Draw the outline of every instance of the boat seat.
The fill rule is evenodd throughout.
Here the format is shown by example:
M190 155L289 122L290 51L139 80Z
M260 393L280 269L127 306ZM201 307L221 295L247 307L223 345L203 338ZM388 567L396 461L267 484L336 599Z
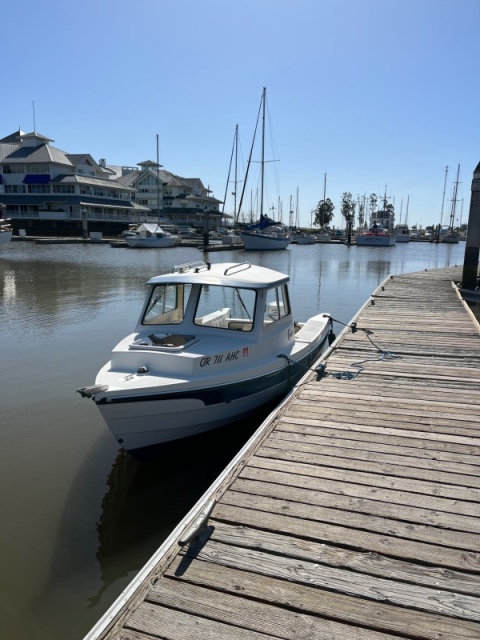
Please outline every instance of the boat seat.
M225 327L224 320L230 316L230 308L222 308L206 315L200 318L196 318L195 323L203 325L221 327Z
M327 319L323 317L315 317L309 319L301 328L295 335L295 341L299 341L308 343L312 341L324 327Z

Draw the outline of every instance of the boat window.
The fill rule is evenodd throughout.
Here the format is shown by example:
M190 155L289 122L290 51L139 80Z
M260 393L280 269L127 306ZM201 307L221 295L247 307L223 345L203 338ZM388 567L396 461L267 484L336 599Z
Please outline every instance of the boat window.
M161 284L153 287L148 300L142 323L149 325L153 324L157 325L166 324L177 324L182 322L185 314L185 311L191 289L191 284Z
M197 325L214 327L240 331L251 331L253 327L256 294L254 290L235 287L227 287L215 285L203 285L201 288L194 323Z
M284 285L272 288L267 291L265 312L264 319L264 324L269 324L278 320L283 317L290 315L290 307L287 287Z

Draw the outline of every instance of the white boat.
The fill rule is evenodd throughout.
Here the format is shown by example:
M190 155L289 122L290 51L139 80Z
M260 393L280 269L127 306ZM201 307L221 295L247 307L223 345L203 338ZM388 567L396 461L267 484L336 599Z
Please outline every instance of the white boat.
M277 250L286 249L292 241L293 237L286 226L272 220L265 215L259 222L244 229L239 233L245 250Z
M394 230L394 217L393 208L387 205L387 199L386 194L383 198L383 209L372 214L370 226L359 231L356 235L356 242L357 246L392 246L396 244L397 237Z
M125 236L125 241L128 246L132 248L156 248L173 247L177 241L177 236L163 230L158 224L146 223L139 225L132 235Z
M315 235L311 234L303 233L301 233L295 236L294 237L294 241L295 240L297 244L305 245L310 244L314 244L317 242L317 238Z
M395 226L396 242L399 243L406 243L410 242L410 231L408 223L409 195L407 198L406 213L405 222L403 223L401 222L402 218L402 212L400 212L400 223Z
M410 242L410 230L407 224L399 224L395 226L396 242L399 243L405 243Z
M331 242L331 235L324 229L323 229L315 234L316 238L317 243L326 243Z
M99 371L94 385L76 390L83 396L93 398L110 430L124 449L133 450L188 437L237 421L253 413L265 404L284 396L318 358L327 340L333 339L332 320L329 314L314 315L304 323L294 322L288 294L289 275L245 262L216 264L200 263L176 266L171 273L154 277L148 281L148 292L135 330L114 347L110 361Z
M387 229L385 229L382 225L375 222L375 223L368 228L362 230L356 234L356 242L357 246L392 246L396 244L396 236Z
M262 130L260 190L260 219L254 224L249 225L240 231L240 236L245 250L279 250L286 249L292 241L292 235L287 226L280 222L276 222L263 214L264 208L265 156L264 158L265 133L266 89L264 87L261 100L262 124ZM247 180L245 179L239 210L240 212ZM248 163L246 176L248 176L251 158Z
M3 217L2 213L0 208L0 247L7 245L11 240L13 233L13 231L10 224L10 220Z

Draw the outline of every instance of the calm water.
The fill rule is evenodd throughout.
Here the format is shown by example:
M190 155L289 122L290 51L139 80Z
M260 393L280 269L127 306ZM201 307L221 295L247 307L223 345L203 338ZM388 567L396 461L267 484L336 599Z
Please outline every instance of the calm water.
M0 372L1 445L0 450L0 577L2 638L21 640L81 639L99 618L248 438L263 417L216 436L202 437L194 446L174 445L142 464L122 452L106 427L92 401L80 398L75 389L93 383L98 370L109 358L110 349L135 325L143 299L145 280L178 264L202 258L202 252L192 248L149 250L114 249L109 246L39 245L28 242L13 242L0 252ZM386 276L462 264L465 245L412 243L388 248L348 247L341 245L293 245L283 252L248 253L237 251L209 254L212 262L249 260L290 274L292 304L296 321L325 310L346 324Z

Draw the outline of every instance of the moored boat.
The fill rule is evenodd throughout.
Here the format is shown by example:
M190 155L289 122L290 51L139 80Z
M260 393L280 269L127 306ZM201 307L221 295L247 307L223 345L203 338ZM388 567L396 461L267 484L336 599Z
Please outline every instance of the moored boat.
M10 220L3 217L2 211L4 207L0 205L0 247L7 245L11 240L13 233L12 228L10 224Z
M294 242L301 245L314 244L318 241L315 235L306 233L301 233L295 236L294 237Z
M396 236L387 229L386 229L381 225L376 222L367 229L362 230L356 234L356 242L357 246L393 246L396 242Z
M383 199L383 209L372 213L370 227L364 228L357 232L356 237L356 242L357 246L392 246L396 244L397 237L394 230L394 211L392 206L387 203L386 193Z
M241 240L245 250L279 250L286 249L292 241L293 237L286 226L278 222L272 220L266 216L262 216L258 222L243 229L240 233Z
M171 273L154 277L148 281L148 292L135 330L114 347L110 361L99 371L94 385L76 390L83 396L93 398L110 430L124 449L134 450L198 434L239 420L253 413L265 404L284 396L318 358L327 340L333 338L331 317L325 313L315 315L303 323L294 322L288 292L289 275L245 262L220 264L196 263L176 266Z
M264 209L265 158L265 121L266 99L266 88L263 88L261 101L262 125L261 159L260 198L260 218L256 223L248 226L241 230L240 235L245 250L279 250L286 249L292 241L292 235L287 226L280 222L276 222L263 213ZM239 210L240 212L243 195L247 181L245 179ZM247 167L247 176L248 174L251 157Z
M395 226L396 242L399 243L405 243L410 242L410 230L407 224L399 224Z
M125 237L125 241L128 246L132 248L158 248L171 247L175 245L177 241L177 236L165 231L157 224L144 223L138 226L138 227L132 234Z

